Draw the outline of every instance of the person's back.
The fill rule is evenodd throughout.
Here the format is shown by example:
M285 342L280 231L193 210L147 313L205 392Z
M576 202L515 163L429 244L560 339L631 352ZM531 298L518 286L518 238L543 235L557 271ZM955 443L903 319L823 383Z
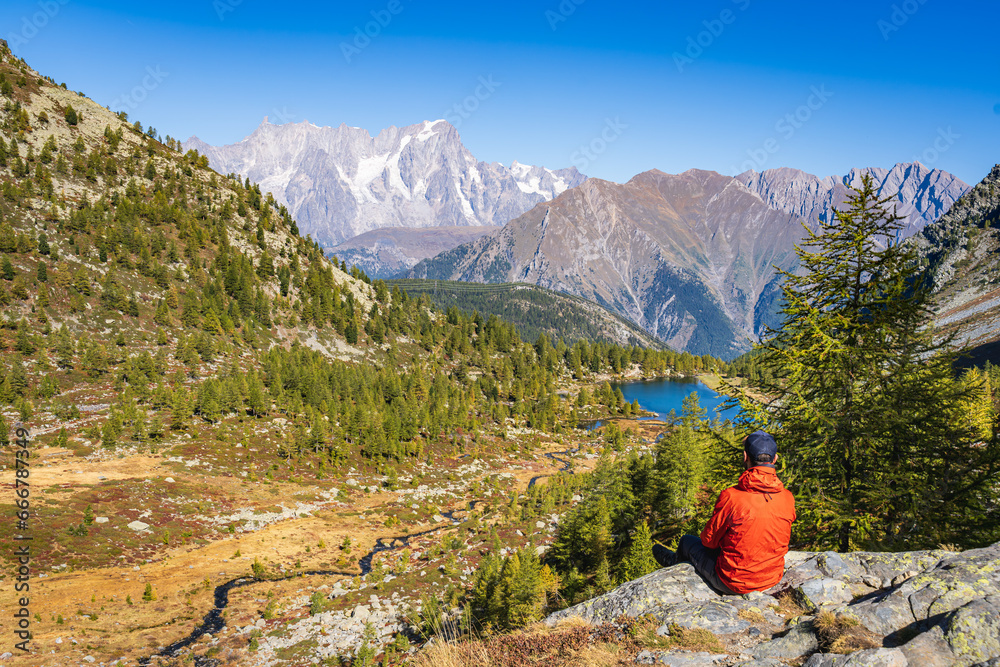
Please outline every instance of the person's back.
M757 431L744 438L744 472L736 485L723 491L716 504L713 515L699 537L687 534L681 538L676 553L658 544L653 544L653 555L659 564L668 566L680 561L690 561L709 586L721 594L737 594L765 590L781 581L784 570L784 557L788 550L792 524L796 518L794 498L777 477L774 466L778 459L776 443L771 435L763 431Z
M724 490L717 501L714 514L702 532L701 543L709 549L720 549L715 568L720 580L733 591L739 593L767 589L779 582L784 572L784 557L788 550L792 524L796 516L793 496L777 477L774 468L766 466L756 466L744 472L737 485Z

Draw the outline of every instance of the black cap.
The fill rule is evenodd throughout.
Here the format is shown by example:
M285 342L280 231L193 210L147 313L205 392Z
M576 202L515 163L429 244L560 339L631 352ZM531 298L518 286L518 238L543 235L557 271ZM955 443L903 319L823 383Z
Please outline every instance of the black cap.
M777 453L777 446L776 442L772 436L763 430L759 430L745 437L744 448L748 458L752 463L756 463L760 458L761 455L769 455L769 461L773 462Z

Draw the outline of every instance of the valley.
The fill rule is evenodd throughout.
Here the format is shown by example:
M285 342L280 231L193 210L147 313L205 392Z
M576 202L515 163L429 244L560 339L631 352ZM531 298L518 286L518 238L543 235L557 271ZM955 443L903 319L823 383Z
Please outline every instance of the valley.
M504 550L546 548L569 496L553 504L548 512L509 513L512 497L526 504L548 485L572 484L564 475L590 471L606 445L600 432L572 431L556 440L530 429L515 429L504 441L488 438L465 456L435 458L433 467L422 462L400 469L394 482L359 460L340 475L317 481L283 468L275 478L249 483L245 468L258 452L251 445L244 456L219 442L164 441L158 455L118 449L112 455L71 438L71 449L38 446L30 481L38 496L34 538L52 545L33 560L32 609L43 620L34 622L33 664L58 665L92 656L99 661L124 658L127 665L160 654L164 658L192 655L244 664L279 659L281 664L296 664L296 653L332 657L354 648L362 641L363 617L375 622L378 643L418 641L422 600L455 600L470 583L478 560L498 539ZM623 422L636 433L631 447L644 448L665 428L661 422ZM55 532L79 520L87 535L68 540ZM202 626L212 609L220 609L218 628ZM148 583L156 599L142 599ZM259 648L247 651L252 638Z
M996 666L1000 531L1000 164L972 187L942 166L974 164L951 126L908 162L884 161L909 149L912 135L867 151L873 113L837 110L847 91L776 116L792 135L758 141L755 110L724 119L725 103L706 113L687 101L730 86L705 86L695 78L723 65L744 28L728 8L686 41L712 56L666 57L695 87L651 86L629 48L590 52L607 30L580 1L532 17L545 35L506 41L527 20L511 5L495 24L499 61L470 58L464 30L426 60L419 33L448 24L435 7L336 8L337 17L277 11L252 33L254 7L232 0L212 5L197 41L172 45L170 74L106 105L104 81L93 97L73 87L73 76L93 84L90 47L45 60L59 19L92 15L89 3L38 5L54 30L35 42L0 40L0 450L0 636L0 666L551 667L668 664L678 667L902 667L924 665ZM711 522L744 548L726 597L673 554ZM802 148L836 116L842 137L865 137L865 150L811 162L830 177L764 163L811 155ZM321 107L330 125L268 120L249 131L234 129L264 113L289 121L285 98ZM744 140L755 168L734 176L676 161L723 161ZM589 35L560 68L534 46L577 39ZM432 91L420 82L454 67L475 83L471 94L455 81ZM614 108L642 89L641 114L627 119ZM327 39L322 59L282 40ZM484 70L520 63L532 72L520 81ZM733 496L758 509L718 521ZM205 54L232 47L208 78ZM337 24L346 63L329 63ZM574 97L574 76L605 83ZM886 128L916 131L906 118L887 117ZM692 112L717 119L700 137ZM103 40L106 28L82 23L74 29ZM353 33L341 23L352 10L364 19ZM151 126L153 121L191 136L184 142ZM313 58L324 74L299 79ZM627 33L641 38L645 14Z

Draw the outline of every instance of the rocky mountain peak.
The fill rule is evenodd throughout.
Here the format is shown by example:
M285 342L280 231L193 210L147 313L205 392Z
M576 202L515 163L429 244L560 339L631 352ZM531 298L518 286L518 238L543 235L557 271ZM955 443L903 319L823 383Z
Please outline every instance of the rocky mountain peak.
M897 201L897 214L904 218L903 237L911 236L947 211L956 200L969 190L968 185L950 173L937 169L931 169L918 162L897 164L889 169L875 167L851 169L846 175L821 178L796 169L786 168L769 169L763 172L747 171L735 177L762 198L770 207L797 215L811 228L816 229L820 220L829 221L833 208L842 206L849 194L849 190L859 184L864 175L872 176L876 184L878 194L883 197L893 196Z
M207 155L211 166L222 173L236 173L257 182L295 215L301 229L329 247L367 231L388 227L411 228L446 226L500 226L543 201L547 201L587 179L574 168L555 170L515 163L509 169L500 164L479 162L462 143L456 128L446 120L427 120L404 127L389 126L372 136L366 129L348 126L320 127L306 121L276 125L267 118L249 135L238 143L214 148L194 136L183 145Z

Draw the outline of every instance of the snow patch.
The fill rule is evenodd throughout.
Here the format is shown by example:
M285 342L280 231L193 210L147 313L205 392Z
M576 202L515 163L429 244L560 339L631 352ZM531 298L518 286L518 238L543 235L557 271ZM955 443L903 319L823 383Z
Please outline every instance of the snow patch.
M388 163L390 155L388 154L359 159L358 168L355 177L355 181L359 187L366 187L376 178L384 172Z
M546 195L540 188L540 179L537 177L533 177L526 183L520 179L516 181L518 187L521 191L529 194L534 193L542 195Z
M436 134L432 129L436 124L446 121L440 120L435 121L424 121L423 128L421 132L416 135L416 139L422 142L426 141Z
M459 182L456 179L455 184L455 189L458 194L462 210L464 215L471 220L475 220L475 214L469 201L465 196L461 189Z
M511 164L510 169L511 173L518 179L523 178L531 171L532 167L529 165L524 165L519 163L516 160Z
M553 180L553 194L557 196L569 189L569 184L564 178L557 176L553 170L545 168L545 171L549 173Z

